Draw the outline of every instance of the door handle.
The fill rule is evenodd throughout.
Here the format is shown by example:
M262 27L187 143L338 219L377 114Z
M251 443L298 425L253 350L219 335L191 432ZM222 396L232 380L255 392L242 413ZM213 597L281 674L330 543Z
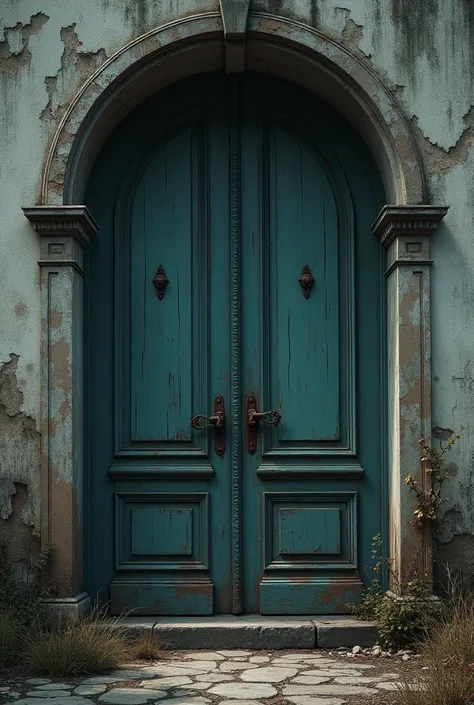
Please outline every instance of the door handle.
M257 431L260 422L275 426L275 427L281 424L281 413L277 410L272 410L265 412L258 412L257 407L257 401L256 397L252 392L247 396L246 409L247 445L248 451L250 454L254 454L257 446Z
M215 434L214 438L215 442L215 452L219 455L223 455L225 451L225 410L224 399L221 394L217 394L214 399L214 415L210 416L206 416L199 414L192 418L190 424L193 429L200 431L212 426L215 430Z

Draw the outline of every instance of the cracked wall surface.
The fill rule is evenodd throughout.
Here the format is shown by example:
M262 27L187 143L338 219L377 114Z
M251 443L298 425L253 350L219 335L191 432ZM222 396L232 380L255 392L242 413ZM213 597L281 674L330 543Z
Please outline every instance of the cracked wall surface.
M318 29L344 45L384 81L396 97L410 123L423 160L430 203L450 205L450 210L432 241L432 329L433 423L441 428L465 426L464 438L452 455L458 469L446 493L447 522L443 542L464 554L474 530L474 508L465 487L471 487L474 452L474 318L474 245L474 0L343 0L251 0L251 11L285 16ZM0 306L0 406L3 433L0 439L0 515L5 523L19 512L22 525L39 529L39 437L37 432L40 406L39 354L40 342L39 277L39 242L21 213L21 206L38 203L45 156L53 134L67 107L85 80L122 46L156 26L200 12L218 11L219 0L110 0L58 2L51 0L3 0L0 9L0 87L2 159L0 163L0 230L2 298ZM3 400L8 386L11 400Z
M40 437L36 427L36 421L21 410L23 405L23 394L19 387L18 373L19 355L11 353L9 362L0 365L0 541L5 541L9 546L12 555L17 558L24 557L29 550L37 547L40 527L39 502L40 490Z

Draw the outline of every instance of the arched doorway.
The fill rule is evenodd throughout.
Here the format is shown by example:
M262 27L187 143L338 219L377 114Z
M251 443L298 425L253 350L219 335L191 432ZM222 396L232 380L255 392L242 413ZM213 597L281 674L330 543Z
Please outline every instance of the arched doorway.
M98 349L83 348L84 324L90 317L83 298L84 258L98 231L93 214L82 204L90 170L107 138L126 116L149 96L186 77L222 70L256 71L286 79L318 95L347 119L368 147L382 179L387 200L371 228L387 252L387 266L381 287L381 299L386 290L386 400L381 403L382 418L387 414L387 474L381 473L388 490L385 554L390 555L396 584L416 572L429 578L432 571L430 527L413 533L412 523L414 500L403 483L404 473L408 467L421 484L425 475L419 455L419 437L431 434L430 291L430 238L447 211L447 205L428 205L423 168L409 124L396 97L365 61L317 29L285 17L252 11L230 41L224 16L235 4L221 3L220 11L188 15L158 27L123 46L86 80L60 119L45 161L39 205L25 207L23 211L40 237L42 397L41 413L42 541L55 544L55 558L50 567L50 579L57 587L57 595L49 607L75 617L90 610L91 600L84 588L84 571L90 590L105 589L113 560L104 548L104 580L91 579L93 522L90 514L93 468L89 458L94 430L88 425L89 436L84 437L84 394L91 390L86 374ZM244 609L240 523L241 484L238 478L241 457L235 423L233 427L232 522L232 611L238 614ZM239 228L233 230L232 307L235 322L241 310ZM238 385L234 384L233 419L240 414ZM103 194L117 173L112 169L97 192ZM232 328L233 349L239 354L239 327ZM239 213L238 187L232 212ZM359 165L370 163L364 150ZM303 584L308 577L300 573L297 583ZM238 64L228 65L233 51ZM247 12L249 4L241 3L240 10ZM335 581L327 595L334 597ZM120 174L124 164L116 163ZM233 130L234 142L240 131Z
M86 282L88 357L87 425L89 514L86 532L86 590L110 597L115 612L132 607L144 614L206 614L219 613L310 614L340 612L361 593L361 567L370 561L371 540L383 527L384 496L384 252L370 228L385 200L381 181L369 151L347 121L321 99L281 79L250 73L236 77L212 73L175 83L143 103L119 125L103 147L87 182L86 203L101 228L87 252ZM225 423L194 430L189 422L196 415L216 417L225 414ZM276 415L253 418L253 412L280 412L281 424Z

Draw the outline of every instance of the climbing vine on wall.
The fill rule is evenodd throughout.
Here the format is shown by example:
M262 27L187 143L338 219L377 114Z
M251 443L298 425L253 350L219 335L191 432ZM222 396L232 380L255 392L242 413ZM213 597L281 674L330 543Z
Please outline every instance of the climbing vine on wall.
M405 484L416 494L416 501L413 523L417 526L425 525L429 522L433 534L438 534L441 526L440 508L442 500L441 494L443 483L451 477L446 465L446 455L460 438L464 429L462 425L458 433L453 432L446 441L439 440L439 446L435 445L430 441L423 437L419 441L422 453L421 458L423 469L427 482L419 482L412 474L407 474L404 479Z

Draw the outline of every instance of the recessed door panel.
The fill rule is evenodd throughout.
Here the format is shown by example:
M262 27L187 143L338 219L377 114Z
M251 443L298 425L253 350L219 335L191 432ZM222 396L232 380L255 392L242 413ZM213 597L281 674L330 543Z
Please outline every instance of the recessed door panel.
M199 231L193 221L193 202L198 196L198 170L193 158L197 153L193 148L192 130L188 128L167 142L147 166L138 184L132 206L131 219L133 242L130 251L131 265L130 368L130 403L131 441L154 441L161 443L191 442L189 420L193 413L193 402L199 401L199 393L192 387L198 376L193 374L193 360L198 360L202 351L196 349L197 356L192 354L196 336L192 328L192 312L193 298L199 298L199 287L206 283L196 281L193 292L193 251L198 245ZM152 282L160 273L164 283L158 289Z
M208 456L208 434L194 434L189 422L197 410L208 409L210 403L208 352L211 346L208 300L209 292L209 251L210 227L199 204L205 202L209 193L209 170L205 149L206 135L202 125L193 124L164 138L162 143L136 157L138 174L125 189L117 209L116 226L120 235L116 263L116 350L117 360L116 391L116 455L121 456Z
M265 234L269 241L265 248L269 253L267 279L268 330L263 344L268 347L269 366L264 369L264 386L269 392L267 404L271 408L278 408L285 420L273 434L272 447L310 447L317 441L338 441L340 412L339 389L340 357L339 314L338 221L338 212L333 190L315 153L303 142L282 127L271 124L265 127L268 134L268 228Z

